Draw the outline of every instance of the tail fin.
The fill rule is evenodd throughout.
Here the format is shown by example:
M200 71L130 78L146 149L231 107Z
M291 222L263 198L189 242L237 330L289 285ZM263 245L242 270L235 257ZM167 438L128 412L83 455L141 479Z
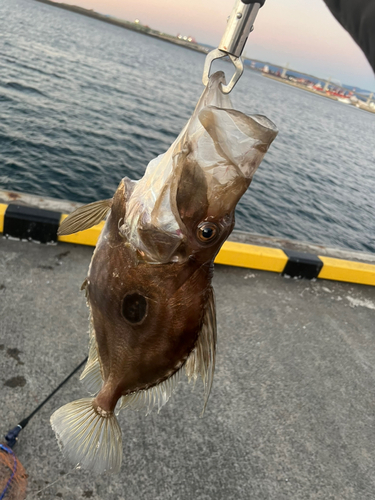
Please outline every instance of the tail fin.
M50 421L57 438L59 446L65 457L73 464L97 473L107 472L116 474L120 470L122 458L122 439L120 427L114 414L109 412L98 413L93 406L93 398L84 398L70 403L58 409L51 417Z

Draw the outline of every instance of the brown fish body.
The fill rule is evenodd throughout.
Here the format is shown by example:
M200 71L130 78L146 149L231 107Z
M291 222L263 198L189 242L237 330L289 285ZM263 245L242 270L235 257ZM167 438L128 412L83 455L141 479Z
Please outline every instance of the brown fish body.
M183 366L196 344L208 298L211 293L210 284L213 273L213 260L227 232L232 229L232 223L226 226L226 230L208 248L201 244L202 248L194 254L190 248L190 258L181 262L171 262L167 264L154 264L146 261L132 249L118 229L125 212L126 185L128 181L124 179L114 197L110 213L90 266L86 287L104 384L103 388L96 398L98 405L106 411L113 411L119 398L134 392L148 389L167 379Z
M234 212L238 201L249 185L255 171L278 131L266 117L256 115L249 117L231 109L229 97L221 93L220 86L224 81L223 73L215 73L203 94L191 119L168 151L150 163L143 178L136 182L123 178L112 200L94 203L78 209L61 225L60 234L67 234L91 227L107 215L106 223L96 247L84 285L91 316L91 334L89 360L81 377L94 397L67 404L52 415L51 422L64 453L71 461L99 473L105 470L114 472L120 469L122 455L121 432L114 414L116 407L151 410L155 403L159 409L166 403L176 387L182 370L194 381L199 375L203 381L206 405L212 383L215 363L216 327L214 298L211 286L214 258L234 227Z
M88 285L92 315L93 326L102 368L104 384L103 389L97 396L98 405L107 411L114 411L119 398L134 392L149 389L170 377L184 364L196 343L203 319L204 309L207 301L211 270L209 265L195 266L187 270L182 268L180 275L191 274L179 288L176 284L175 273L179 271L180 264L172 264L168 270L157 269L151 274L150 266L142 265L138 271L133 269L125 274L128 279L127 283L131 288L114 282L115 278L111 280L101 280L102 272L98 277L97 286ZM112 281L113 296L105 297L98 285ZM145 317L137 324L131 323L142 316L144 310ZM101 301L100 311L97 311L97 299ZM158 277L164 285L158 284ZM130 304L125 304L128 297ZM125 314L121 311L127 307Z

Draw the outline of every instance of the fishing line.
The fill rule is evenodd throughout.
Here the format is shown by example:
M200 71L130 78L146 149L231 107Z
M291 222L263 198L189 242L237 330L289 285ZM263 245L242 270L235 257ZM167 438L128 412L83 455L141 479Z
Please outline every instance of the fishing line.
M0 491L0 500L4 499L6 494L9 500L12 498L17 499L23 498L26 491L27 479L27 475L22 465L19 461L12 449L17 442L19 433L24 429L31 419L69 380L77 371L81 369L89 357L86 357L47 397L25 418L15 427L9 431L5 436L6 444L0 444ZM8 478L4 476L10 474Z
M40 410L59 389L87 362L88 356L58 385L47 397L46 397L30 415L25 418L14 428L8 432L5 436L6 441L8 446L12 448L16 443L18 438L18 434L24 429L29 422L32 417Z

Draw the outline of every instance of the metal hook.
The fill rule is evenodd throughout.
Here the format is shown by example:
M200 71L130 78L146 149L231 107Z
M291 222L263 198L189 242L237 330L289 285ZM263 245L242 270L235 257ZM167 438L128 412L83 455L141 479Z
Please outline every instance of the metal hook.
M244 70L243 63L240 57L236 57L232 55L228 54L224 52L219 49L215 49L207 54L204 66L203 75L202 81L205 86L207 86L209 79L212 62L216 59L222 58L228 56L235 67L236 71L230 81L227 85L221 85L222 92L226 94L230 93L241 76Z
M243 73L243 63L241 59L241 55L249 34L253 29L253 24L260 8L265 2L265 0L237 0L228 21L227 26L218 48L207 54L203 74L203 83L206 87L208 83L211 64L214 60L228 56L236 69L235 73L230 81L228 85L222 86L223 93L229 94Z

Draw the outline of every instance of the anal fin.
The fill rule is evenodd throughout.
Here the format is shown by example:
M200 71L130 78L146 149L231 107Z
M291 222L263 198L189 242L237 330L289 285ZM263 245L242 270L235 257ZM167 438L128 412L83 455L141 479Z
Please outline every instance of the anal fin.
M150 414L154 406L158 406L158 414L161 409L168 401L177 387L181 377L182 367L170 377L154 387L136 392L121 398L119 406L116 413L118 414L122 409L129 408L133 410L146 410L146 415Z
M60 225L58 232L58 236L67 235L88 229L100 223L106 216L112 205L112 199L107 199L88 204L78 208L64 219Z

